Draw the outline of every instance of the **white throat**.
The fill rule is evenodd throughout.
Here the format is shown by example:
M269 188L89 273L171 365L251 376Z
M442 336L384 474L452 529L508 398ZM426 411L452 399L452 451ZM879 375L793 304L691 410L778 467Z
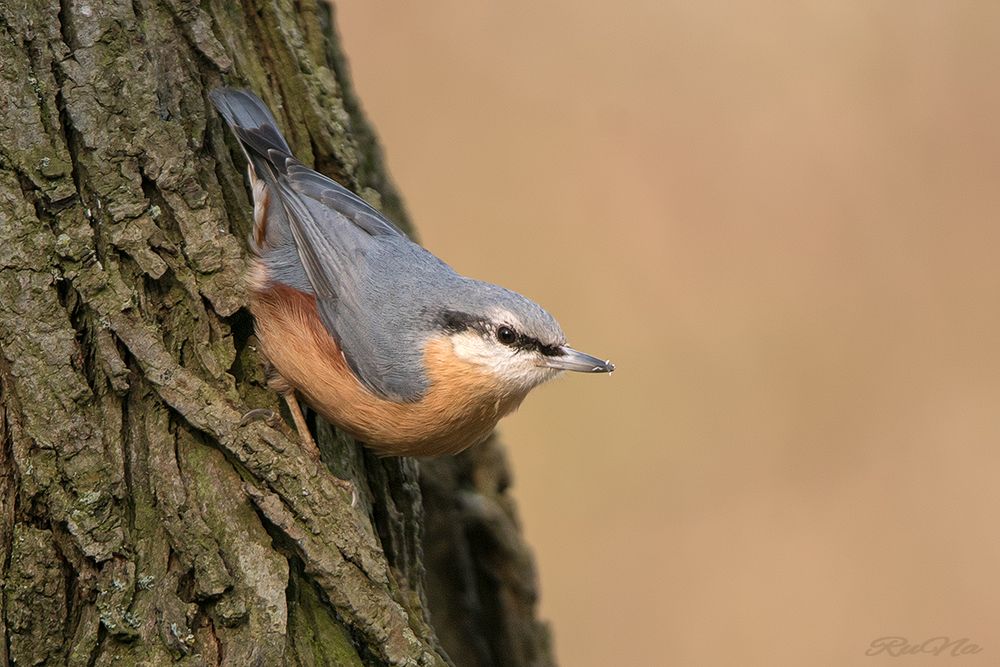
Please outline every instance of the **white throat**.
M454 351L457 357L486 369L511 390L526 393L536 386L556 376L560 371L539 365L540 357L535 351L519 350L502 345L475 332L466 331L449 336Z

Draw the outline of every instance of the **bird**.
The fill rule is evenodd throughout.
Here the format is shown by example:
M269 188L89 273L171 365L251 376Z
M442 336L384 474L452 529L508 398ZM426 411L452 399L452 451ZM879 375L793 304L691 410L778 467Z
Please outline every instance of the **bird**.
M261 352L268 366L268 386L283 395L304 448L318 459L319 455L298 401L299 397L326 420L382 456L431 456L454 454L487 439L500 419L517 408L532 389L564 371L612 373L615 364L570 348L556 319L532 300L502 287L460 275L436 256L412 240L369 203L340 184L296 159L266 104L250 90L222 87L210 91L210 100L233 133L246 158L253 203L253 228L250 236L249 303Z

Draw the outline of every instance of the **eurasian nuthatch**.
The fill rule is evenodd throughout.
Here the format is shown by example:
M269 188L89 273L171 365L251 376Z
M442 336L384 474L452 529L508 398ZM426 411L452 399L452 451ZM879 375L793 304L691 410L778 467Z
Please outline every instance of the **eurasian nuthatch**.
M530 390L564 370L609 373L614 364L571 349L554 317L531 300L498 286L461 276L428 251L414 243L369 204L334 181L296 160L265 103L249 91L221 88L211 92L212 101L235 134L247 158L254 203L253 261L250 302L262 351L276 373L270 384L284 394L304 445L317 452L295 397L295 391L323 417L383 455L430 455L456 453L487 438L500 418L516 409Z

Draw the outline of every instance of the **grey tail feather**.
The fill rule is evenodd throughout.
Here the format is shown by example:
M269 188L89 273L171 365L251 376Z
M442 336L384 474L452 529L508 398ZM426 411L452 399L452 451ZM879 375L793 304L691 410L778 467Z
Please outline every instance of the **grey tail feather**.
M278 128L275 118L261 99L253 93L247 90L221 87L213 90L209 93L210 99L238 139L248 159L253 165L258 176L265 178L285 171L284 159L275 160L276 157L292 157L292 152Z

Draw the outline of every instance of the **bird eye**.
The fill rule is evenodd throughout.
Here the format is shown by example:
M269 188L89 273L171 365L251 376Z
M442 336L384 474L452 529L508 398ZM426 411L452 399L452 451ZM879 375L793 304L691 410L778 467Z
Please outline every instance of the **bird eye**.
M498 341L505 345L511 345L516 341L517 337L516 332L511 328L507 326L500 326L495 333Z

